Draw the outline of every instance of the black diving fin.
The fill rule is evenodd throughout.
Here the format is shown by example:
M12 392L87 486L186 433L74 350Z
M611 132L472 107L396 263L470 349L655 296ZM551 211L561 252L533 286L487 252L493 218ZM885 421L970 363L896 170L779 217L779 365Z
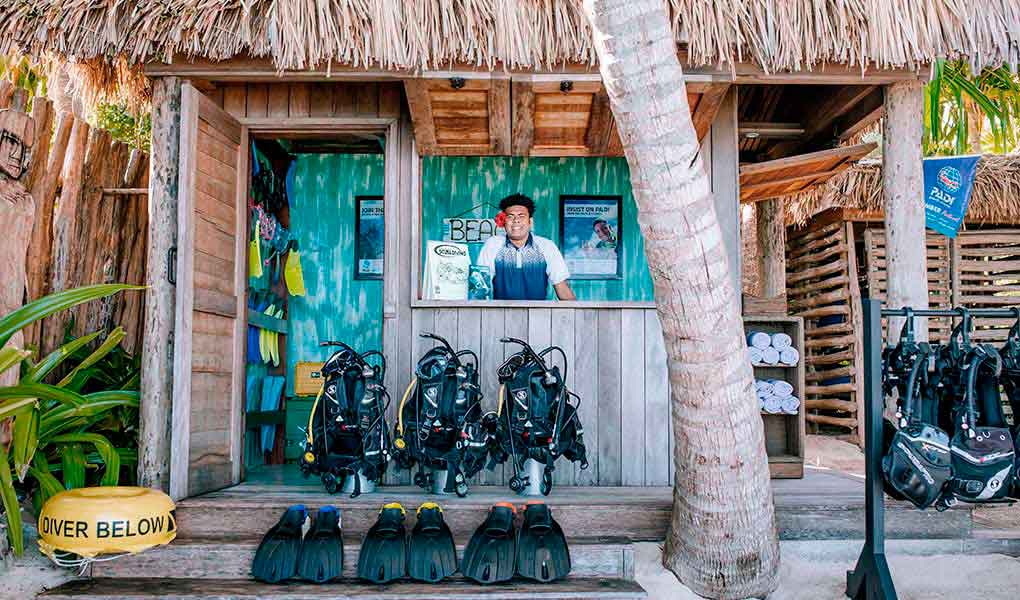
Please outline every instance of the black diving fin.
M325 506L318 510L313 526L306 535L302 544L298 560L298 575L304 580L320 583L331 581L342 576L343 566L343 548L340 512L333 506Z
M378 519L366 534L360 549L357 572L358 577L374 583L385 583L405 576L407 572L407 545L405 531L405 509L398 503L388 503L382 507Z
M560 525L553 519L549 507L541 501L527 504L524 513L524 522L517 536L516 563L516 571L520 576L542 582L548 582L562 578L568 575L571 569L571 564L568 546Z
M411 578L424 582L435 583L456 572L457 568L456 548L452 534L443 517L443 511L437 503L425 502L417 510L417 521L411 533L408 545L408 572Z
M295 505L288 508L277 524L272 527L263 537L252 561L251 574L256 580L268 583L276 583L294 577L296 573L304 526L308 518L304 505Z
M461 568L462 574L478 583L487 584L510 580L514 576L516 543L514 525L515 511L511 503L498 503L491 508L488 517L476 530L465 548Z

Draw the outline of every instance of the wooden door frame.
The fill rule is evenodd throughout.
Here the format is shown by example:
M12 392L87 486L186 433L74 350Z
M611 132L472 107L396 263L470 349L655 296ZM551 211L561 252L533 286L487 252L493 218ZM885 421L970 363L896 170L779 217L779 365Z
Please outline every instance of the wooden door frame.
M175 341L173 375L175 383L171 408L171 431L169 491L172 499L188 498L190 479L192 353L194 298L194 267L195 249L194 224L199 108L201 102L209 102L212 109L225 113L190 83L183 83L181 91L180 167L178 182L178 256L176 292L184 301L175 303ZM241 479L241 438L238 425L242 426L244 363L243 343L246 338L246 302L243 294L238 294L233 339L231 429L230 440L231 479L235 483ZM239 153L235 189L235 223L246 222L249 130L242 122L240 126ZM247 279L244 236L235 241L234 290L241 290Z
M398 244L397 226L399 166L399 145L391 142L398 140L399 118L301 118L242 118L231 116L242 125L242 140L248 147L255 136L298 134L312 132L328 134L351 133L375 133L385 136L384 155L384 216L385 239L383 296L383 318L396 315L398 298ZM190 395L187 400L188 406L174 410L171 437L171 472L184 470L184 477L171 478L171 495L178 499L187 497L190 422L185 422L190 416ZM234 355L234 384L240 387L232 408L231 455L235 483L243 480L245 420L244 397L244 348ZM237 202L239 222L248 223L247 198L250 185L250 151L245 150L238 167ZM244 250L247 244L240 244L236 261L239 290L247 290L247 263ZM190 262L193 257L193 240L184 239L177 241L181 251L179 266ZM239 297L238 319L242 333L246 330L248 315L247 301L242 293ZM196 144L195 131L182 127L181 138L181 151ZM184 286L183 293L193 295L191 273L185 280L183 269L177 285ZM183 375L175 374L175 380L190 389L190 381ZM189 205L182 201L178 219L182 219ZM185 346L190 349L190 340L177 339L178 348ZM182 109L181 120L183 126L192 115ZM201 94L198 90L186 84L190 91ZM188 160L194 161L194 153L190 151ZM190 248L190 255L185 255L184 248Z

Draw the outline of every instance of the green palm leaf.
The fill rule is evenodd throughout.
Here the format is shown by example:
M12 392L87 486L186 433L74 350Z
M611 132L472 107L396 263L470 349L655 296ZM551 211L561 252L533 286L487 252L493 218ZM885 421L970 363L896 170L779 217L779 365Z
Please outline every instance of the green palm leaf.
M102 344L87 357L60 381L57 385L63 387L73 380L75 375L91 366L95 364L120 344L127 334L123 328L118 326L107 337Z
M113 486L118 484L120 472L120 455L110 441L103 435L92 433L79 433L62 435L53 437L51 441L58 444L71 443L81 451L80 443L92 444L96 449L102 462L106 466L100 482L101 486ZM88 463L87 458L83 453L81 458L84 463Z
M28 370L22 378L22 382L40 382L51 372L65 360L72 355L78 350L88 344L99 336L102 332L94 332L66 343Z
M24 552L24 535L19 503L14 489L12 476L9 464L9 456L4 444L0 444L0 497L8 520L8 536L16 556L21 556Z
M86 286L52 294L31 302L0 319L0 346L5 346L14 333L22 329L30 324L55 313L80 304L112 295L118 292L128 290L141 290L145 287L121 284L100 284L98 285Z

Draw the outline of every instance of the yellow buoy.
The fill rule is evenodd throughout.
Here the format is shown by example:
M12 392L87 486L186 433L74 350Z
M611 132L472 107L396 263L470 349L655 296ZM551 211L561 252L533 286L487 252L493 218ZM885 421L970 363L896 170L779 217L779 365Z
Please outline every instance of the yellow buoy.
M60 492L49 499L40 512L38 524L40 550L61 566L83 566L99 555L131 554L171 542L176 537L175 505L169 496L159 491L140 487L113 486L76 489ZM69 561L62 553L77 555L81 559Z

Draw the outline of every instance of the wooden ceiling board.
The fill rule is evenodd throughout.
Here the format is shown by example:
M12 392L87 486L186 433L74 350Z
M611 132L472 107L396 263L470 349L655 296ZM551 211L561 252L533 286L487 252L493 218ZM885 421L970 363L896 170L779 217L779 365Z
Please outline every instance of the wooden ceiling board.
M746 164L740 167L740 192L741 202L756 202L806 190L812 186L819 185L865 156L878 146L874 143L843 147L758 163Z

